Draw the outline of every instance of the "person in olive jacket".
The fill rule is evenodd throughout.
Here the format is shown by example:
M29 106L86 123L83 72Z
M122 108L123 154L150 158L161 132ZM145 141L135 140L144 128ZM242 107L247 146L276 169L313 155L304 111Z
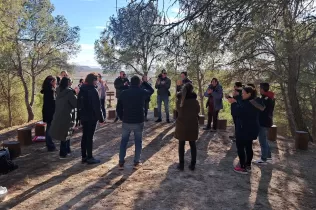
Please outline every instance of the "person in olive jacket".
M51 76L46 77L46 78L43 83L41 92L43 95L43 101L42 114L43 120L46 124L46 134L45 138L47 150L50 151L56 151L56 148L54 143L50 135L49 136L49 132L51 125L51 124L55 110L56 90L57 81L56 78L50 75Z
M85 83L81 86L78 98L78 108L80 115L83 128L83 134L81 142L82 161L83 163L94 164L100 163L100 161L94 158L92 154L93 144L93 137L95 133L97 122L104 123L104 117L98 93L96 87L98 75L93 73L86 76Z
M259 131L259 113L265 108L256 101L257 96L256 95L256 91L253 87L247 86L243 88L242 95L242 101L239 103L237 103L237 100L233 98L228 98L228 101L232 104L232 108L237 117L236 122L236 141L237 151L239 159L239 164L234 169L235 172L242 174L247 174L251 169L251 164L253 156L253 150L252 148L253 140L257 139Z
M76 117L75 114L75 110L77 107L77 97L75 91L71 87L71 79L67 77L63 77L57 90L57 94L55 111L50 130L49 132L52 138L61 141L60 148L60 158L66 158L69 153L71 153L70 146L70 139L73 133L73 129L75 125L75 121Z
M179 140L179 161L178 170L184 170L184 164L185 142L189 141L190 146L191 150L191 163L189 166L189 170L195 170L197 151L195 142L198 138L199 129L198 118L200 110L200 107L198 102L196 93L193 92L193 87L191 83L187 83L183 88L181 92L177 94L177 100L176 107L178 114L178 118L176 119L175 138Z

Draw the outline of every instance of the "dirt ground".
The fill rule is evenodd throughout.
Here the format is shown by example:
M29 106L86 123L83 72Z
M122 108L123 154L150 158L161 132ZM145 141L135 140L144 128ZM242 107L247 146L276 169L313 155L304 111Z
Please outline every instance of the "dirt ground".
M95 157L100 158L102 163L98 165L85 165L80 163L80 142L81 134L77 132L72 142L73 156L66 160L60 160L57 152L51 154L46 152L44 143L38 143L22 148L22 156L16 159L19 169L7 175L0 176L0 185L8 188L9 192L7 198L0 205L0 209L30 209L34 210L51 209L65 210L70 209L111 209L126 210L130 209L141 210L162 210L177 209L181 210L238 209L316 209L316 146L310 143L308 151L295 151L293 141L279 138L276 143L271 143L274 163L263 167L254 166L251 175L240 175L233 172L233 163L237 161L236 156L236 147L229 139L230 131L222 131L215 133L206 132L201 129L200 137L197 143L198 153L198 161L196 171L192 172L187 169L183 172L176 171L178 141L173 138L174 124L154 124L153 119L146 124L144 134L142 159L144 163L143 167L136 171L132 169L132 164L134 151L133 138L131 139L127 155L127 165L125 171L119 171L117 167L121 124L108 124L98 129L95 136L94 149ZM259 158L259 143L254 142L255 158ZM186 160L188 165L190 158L190 152L187 144Z

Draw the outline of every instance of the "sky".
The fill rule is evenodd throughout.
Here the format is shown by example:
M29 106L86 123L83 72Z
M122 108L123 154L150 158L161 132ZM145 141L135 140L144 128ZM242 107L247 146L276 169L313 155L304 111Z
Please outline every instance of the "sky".
M99 67L99 65L96 61L94 57L94 42L99 38L100 34L105 27L108 21L111 16L116 14L116 0L51 0L52 4L54 4L55 8L53 15L63 15L67 19L70 26L80 26L80 39L81 51L76 58L71 59L70 62L80 65L90 66L95 67ZM126 6L130 0L117 0L117 4L118 8ZM175 6L171 11L176 14L177 8Z

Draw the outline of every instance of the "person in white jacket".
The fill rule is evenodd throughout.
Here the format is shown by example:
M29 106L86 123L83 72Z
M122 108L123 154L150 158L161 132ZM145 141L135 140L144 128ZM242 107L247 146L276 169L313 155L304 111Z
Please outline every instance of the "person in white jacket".
M106 100L106 91L110 90L109 89L107 85L102 79L102 75L100 74L98 74L98 76L97 89L101 104L101 108L103 113L104 118L106 118L106 106L105 108L106 102L105 104Z

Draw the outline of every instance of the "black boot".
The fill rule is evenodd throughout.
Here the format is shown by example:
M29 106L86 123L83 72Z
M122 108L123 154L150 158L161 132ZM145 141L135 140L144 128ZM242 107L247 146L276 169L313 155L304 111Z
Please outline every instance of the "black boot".
M180 163L177 165L177 169L181 171L184 171L184 163Z

